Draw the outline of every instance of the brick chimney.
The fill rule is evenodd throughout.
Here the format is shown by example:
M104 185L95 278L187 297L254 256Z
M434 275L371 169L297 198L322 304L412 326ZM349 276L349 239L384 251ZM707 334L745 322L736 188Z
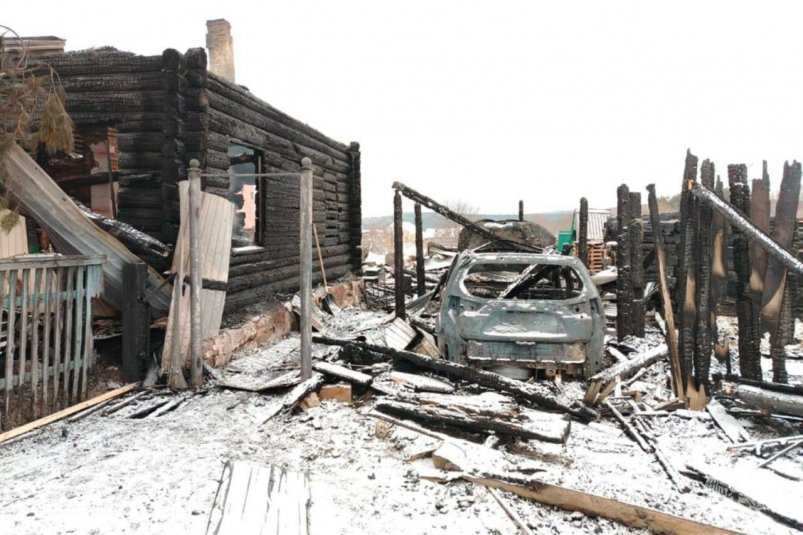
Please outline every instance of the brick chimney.
M216 19L206 21L207 29L206 44L209 54L209 70L233 83L235 82L234 56L233 49L233 40L231 34L231 26L229 22L224 19Z

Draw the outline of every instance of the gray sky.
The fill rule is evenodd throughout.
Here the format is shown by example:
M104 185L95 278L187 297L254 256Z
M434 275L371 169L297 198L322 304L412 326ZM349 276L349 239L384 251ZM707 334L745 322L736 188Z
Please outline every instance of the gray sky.
M49 1L5 3L0 21L24 35L54 34L67 39L68 50L107 45L144 54L205 45L205 19L226 17L233 25L237 80L266 101L340 141L360 140L363 152L363 213L367 216L392 213L391 181L400 180L441 201L462 199L487 212L514 212L522 198L527 212L573 209L582 195L595 207L615 206L615 187L624 180L633 190L655 181L660 196L679 192L685 149L714 160L724 179L727 163L748 163L751 177L760 176L762 159L767 159L774 188L778 185L784 159L802 158L803 52L799 31L803 5L798 2L639 2L431 1L378 2L374 1L256 2L227 1L159 2L141 1L104 7L96 2Z

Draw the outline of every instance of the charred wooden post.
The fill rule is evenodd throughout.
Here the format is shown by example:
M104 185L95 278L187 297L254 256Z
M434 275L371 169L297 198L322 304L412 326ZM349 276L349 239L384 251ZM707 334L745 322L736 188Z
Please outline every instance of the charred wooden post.
M731 373L731 363L727 336L720 343L717 326L718 305L727 295L727 276L728 270L726 257L728 226L727 220L719 211L714 210L712 216L712 223L711 227L712 237L711 272L711 292L710 317L712 334L714 338L714 347L717 358L725 360L727 373ZM717 175L716 186L716 195L721 199L724 194L722 180Z
M760 355L756 355L750 338L752 331L753 309L749 282L751 271L749 252L749 238L738 226L733 232L733 247L734 267L737 278L737 314L739 329L739 338L738 342L740 371L741 375L747 378L754 379L760 379ZM730 164L728 168L729 183L731 198L731 204L743 217L750 218L750 193L747 181L747 170L744 164Z
M789 295L789 299L784 301L784 307L788 307L788 313L786 308L782 309L782 313L786 313L790 324L789 335L786 341L786 345L795 344L795 338L794 328L795 320L795 305L798 301L800 282L800 277L796 272L787 271L787 284ZM798 231L799 224L796 220L795 225L794 236L791 251L800 251L800 241Z
M787 287L787 268L773 257L768 260L764 286L761 315L765 326L770 333L773 362L774 382L786 382L787 376L785 367L784 348L789 337L789 332L792 328L790 316L783 314L785 300L791 300ZM797 161L791 165L785 164L778 201L776 205L775 222L772 234L773 240L781 247L788 251L794 243L797 207L800 193L801 166Z
M122 357L122 370L127 382L143 380L150 355L150 309L145 297L145 291L148 274L147 265L143 262L124 264L123 271L123 283L124 287L123 296L122 321L123 338Z
M695 207L695 202L690 192L690 184L696 180L698 163L698 157L687 151L684 170L680 204L680 231L681 235L680 244L679 265L677 271L677 293L679 333L678 345L681 364L682 376L687 382L692 376L694 347L695 343L696 309L696 285L694 237L698 211Z
M414 207L415 219L415 223L416 265L417 295L422 296L426 291L425 269L424 262L423 239L422 217L421 210L421 206L419 203L415 203Z
M632 306L630 312L631 318L631 334L638 337L643 337L645 329L644 298L644 277L642 245L643 241L643 226L641 218L641 194L637 192L630 192L629 204L630 218L628 231L631 275L632 291Z
M362 222L361 199L361 159L360 144L357 142L350 142L348 149L348 153L350 162L349 179L349 191L351 196L349 210L349 218L351 237L350 243L352 250L352 269L356 275L362 274Z
M750 266L751 270L749 284L750 295L752 303L749 340L752 345L751 354L760 355L760 343L763 333L761 311L764 283L768 258L765 249L757 242L751 241L749 245L750 255ZM753 181L750 202L750 219L754 226L766 234L770 234L770 208L769 185L768 177Z
M495 233L483 227L472 222L465 217L453 211L447 207L409 187L399 182L394 182L392 188L411 200L429 208L435 212L457 223L462 226L471 228L476 233L492 241L505 241L534 252L541 252L541 248L536 247L526 244L498 237Z
M698 230L695 240L698 251L698 261L696 265L697 301L697 330L693 358L695 387L699 389L702 385L708 391L711 355L712 351L711 294L711 228L713 212L709 206L698 201L699 207L699 223ZM703 186L713 189L714 185L715 169L714 165L709 159L702 162L700 177Z
M653 230L656 261L658 268L658 276L662 302L666 324L666 338L670 356L670 370L672 375L673 389L676 397L681 400L685 399L685 386L686 382L683 376L679 353L672 302L666 274L666 258L663 235L660 231L660 221L654 183L647 186L651 225Z
M402 215L402 200L400 192L397 189L394 194L394 261L395 313L398 318L406 318L405 303L404 280L404 249L403 238Z
M520 221L524 221L524 205L523 200L519 200L518 209L518 220Z
M578 242L578 257L588 269L589 266L588 257L588 203L587 199L584 197L580 199L580 206L578 220L578 234L577 238Z
M617 188L617 250L616 254L617 274L617 285L616 289L617 305L617 318L616 322L618 339L621 340L632 333L631 306L633 297L632 288L629 226L630 214L629 204L630 200L629 188L623 184Z
M190 274L191 295L190 300L190 326L191 330L190 339L191 374L190 385L196 388L201 387L203 382L202 371L202 347L201 304L201 289L202 283L200 242L201 226L200 216L201 206L201 184L200 169L198 160L193 159L188 170L189 188L189 198Z
M312 375L311 360L311 346L312 280L312 235L313 213L313 168L310 158L304 157L301 162L300 185L300 285L299 293L301 302L300 337L300 365L302 382L310 379Z

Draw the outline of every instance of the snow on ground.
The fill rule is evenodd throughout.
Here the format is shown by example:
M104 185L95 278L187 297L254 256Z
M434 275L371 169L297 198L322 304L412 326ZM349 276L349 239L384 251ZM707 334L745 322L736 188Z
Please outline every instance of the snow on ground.
M350 406L328 401L318 407L287 417L279 416L262 423L280 396L209 388L160 418L128 419L125 410L105 417L97 413L72 423L61 421L0 447L0 533L29 534L204 534L224 462L239 459L308 471L311 483L311 532L330 535L371 533L414 534L442 533L514 535L519 531L483 487L463 482L438 484L419 479L419 472L431 467L430 458L408 463L404 459L432 445L432 440L363 415L371 403ZM613 421L603 420L587 425L574 422L566 446L534 442L504 445L507 450L546 464L545 480L751 534L794 533L788 528L700 483L689 480L691 492L679 493L651 454L643 452ZM710 419L684 418L675 415L652 420L653 433L675 466L682 468L691 458L726 466L736 455L726 450L728 443ZM605 520L548 507L502 492L503 499L539 534L615 534L646 533ZM376 333L383 315L351 310L328 325L334 333L359 330L370 337ZM239 366L257 362L283 364L298 344L293 336L272 346L243 353ZM641 380L660 385L666 376L666 365L658 362ZM585 387L581 383L565 382L563 394L581 395Z

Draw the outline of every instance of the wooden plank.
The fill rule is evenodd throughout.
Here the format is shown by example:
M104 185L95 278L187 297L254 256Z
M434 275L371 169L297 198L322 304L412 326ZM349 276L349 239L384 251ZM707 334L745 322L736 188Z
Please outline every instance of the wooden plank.
M407 323L403 318L397 317L385 328L385 340L388 347L399 350L405 350L415 338L417 334L414 328Z
M26 228L26 219L19 215L19 219L13 227L7 231L0 229L0 255L0 259L13 257L19 255L23 255L29 253ZM12 212L9 209L0 209L0 222Z
M226 284L229 280L230 248L233 221L235 210L233 203L219 196L202 192L201 211L201 271L204 279ZM203 340L219 333L225 302L226 292L221 290L201 289L201 328ZM182 293L176 292L177 298L170 303L162 364L162 373L167 375L173 352L173 324L179 309L189 311L190 299L189 290ZM182 224L178 234L172 269L172 273L178 273L180 267L186 272L189 270L189 224ZM188 314L181 314L181 329L180 352L182 365L189 362L189 345L190 319ZM178 183L179 191L181 220L186 222L189 213L188 202L188 181L183 181Z
M703 475L709 488L713 488L744 505L758 510L783 523L796 529L803 529L803 511L800 506L803 501L803 487L797 482L791 481L767 471L741 466L718 467L694 462L686 465L689 469Z
M43 269L34 269L34 282L32 290L32 294L31 323L32 327L31 368L31 388L33 399L33 418L36 419L41 416L40 410L39 381L39 318L42 275Z
M96 293L93 289L93 278L97 278L97 286L99 286L102 277L99 266L89 266L86 268L87 276L84 295L84 311L86 319L84 323L84 349L81 372L82 376L81 387L81 399L85 399L88 391L88 368L90 364L94 364L94 343L92 319L93 318L92 305L92 295Z
M595 404L604 400L610 392L611 386L618 379L622 381L631 377L640 370L653 364L665 358L669 351L666 344L661 344L631 358L618 363L596 374L589 379L589 385L584 400L586 403ZM601 392L598 396L595 394Z
M45 268L44 282L43 325L43 344L42 361L43 373L42 402L45 413L50 411L49 384L50 355L51 325L51 315L53 306L53 302L56 298L52 282L53 269ZM0 279L0 286L2 281Z
M62 311L63 305L60 299L54 297L52 305L55 309L54 318L54 327L53 331L54 335L54 357L53 365L54 369L53 380L53 388L52 409L58 407L59 401L58 397L59 393L60 373L67 368L61 367L62 356L61 352L62 342ZM55 268L55 286L54 284L56 296L60 294L64 279L63 275L65 270L64 268Z
M29 291L29 282L30 270L24 269L22 272L22 279L20 293L21 306L20 315L20 335L18 361L18 372L17 393L18 413L23 420L24 416L23 393L23 387L26 370L26 361L28 337L28 313ZM16 308L16 303L12 303L12 307Z
M735 418L729 414L723 406L717 400L713 399L705 407L715 422L725 433L732 442L737 443L743 441L750 441L751 437Z
M219 486L210 515L206 531L207 535L309 535L309 518L308 513L311 497L307 473L288 471L274 465L263 466L241 461L229 461L224 466Z
M86 267L76 267L76 288L74 304L75 309L74 328L74 335L73 358L75 362L75 366L73 370L73 375L72 398L75 403L79 398L79 381L83 364L83 338L84 332L82 320L83 315L84 293L84 288L86 271ZM86 319L91 322L91 317Z
M421 375L396 371L392 371L388 376L390 380L402 384L408 385L417 391L450 394L454 392L455 388L449 383Z
M515 493L519 496L566 510L578 511L590 516L605 518L633 528L647 529L654 533L681 535L739 535L739 532L723 529L649 508L586 492L548 483L535 479L526 479L520 478L510 481L489 477L481 477L464 473L460 476L466 480L489 487Z
M320 388L317 395L320 401L331 400L349 404L352 402L352 387L350 383L342 383L325 385Z
M130 392L139 386L138 382L129 384L96 397L71 406L65 409L24 425L18 427L0 435L0 443L13 439L30 431L44 426L69 416L106 401Z
M670 356L670 366L673 390L678 399L685 400L685 386L680 359L674 313L667 276L666 257L663 234L660 230L660 220L654 183L647 186L648 192L648 202L658 270L659 285L666 327L665 335Z
M15 351L14 339L15 337L15 318L16 284L17 270L10 270L8 274L7 282L8 286L8 295L10 304L6 332L5 385L4 413L3 417L4 425L8 425L8 421L10 416L11 396L14 381L13 366ZM0 281L5 287L5 282L1 279ZM0 293L4 290L0 285Z
M103 287L104 299L119 310L122 302L122 268L125 263L137 261L137 257L115 238L100 229L85 217L81 211L48 175L30 157L22 148L14 144L5 154L4 163L8 174L16 186L9 191L13 201L18 204L46 230L49 238L60 252L72 254L105 254L107 259L103 266L105 283ZM148 284L149 298L156 314L162 314L169 309L170 285L162 286L163 280L155 271L150 270Z
M370 375L355 371L340 365L333 363L318 361L314 361L312 364L312 368L319 372L363 386L367 386L371 383L372 379Z
M72 351L73 313L74 306L73 301L75 274L76 267L67 267L66 298L64 302L65 318L64 326L63 365L63 394L64 406L70 405L69 391L69 383L72 364L75 357Z
M285 388L299 384L301 380L297 370L286 372L280 372L264 374L229 374L222 379L217 381L216 385L220 387L255 392L261 392L273 389L278 389Z

